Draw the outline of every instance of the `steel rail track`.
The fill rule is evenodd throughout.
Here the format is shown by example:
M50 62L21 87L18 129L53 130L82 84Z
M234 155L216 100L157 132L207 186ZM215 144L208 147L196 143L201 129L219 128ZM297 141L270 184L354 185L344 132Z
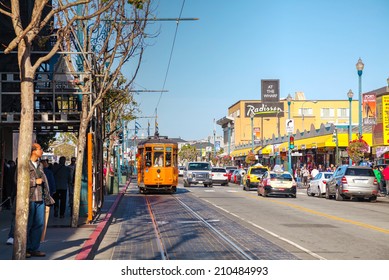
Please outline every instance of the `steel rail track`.
M233 241L224 234L218 230L203 218L186 204L178 198L173 195L172 196L186 211L200 222L207 228L217 237L222 240L231 247L234 251L238 253L246 260L252 260L254 259L250 256L241 248ZM146 195L145 199L152 222L156 236L158 246L161 256L164 261L169 259L169 255L164 244L162 236L160 232L156 218L153 211L152 206L149 200Z

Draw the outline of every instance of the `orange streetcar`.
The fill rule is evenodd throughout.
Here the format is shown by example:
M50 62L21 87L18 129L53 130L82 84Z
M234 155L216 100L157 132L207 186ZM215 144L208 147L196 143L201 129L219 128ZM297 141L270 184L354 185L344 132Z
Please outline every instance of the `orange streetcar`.
M176 192L176 188L178 183L178 146L177 142L162 136L154 136L140 142L137 147L138 148L137 157L137 167L138 169L137 182L140 193L146 193L153 190L164 190L172 193Z

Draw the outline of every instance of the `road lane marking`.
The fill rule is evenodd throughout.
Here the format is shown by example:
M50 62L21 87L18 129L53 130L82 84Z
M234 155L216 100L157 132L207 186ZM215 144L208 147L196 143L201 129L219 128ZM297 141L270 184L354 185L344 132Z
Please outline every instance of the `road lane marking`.
M369 229L387 234L389 234L389 229L387 229L360 222L354 220L348 219L333 215L328 214L321 212L308 208L294 204L286 202L274 200L274 199L256 197L259 199L278 204L290 207L304 212L334 220L350 224L364 228Z
M258 225L248 220L247 220L232 212L209 201L210 200L204 200L209 203L215 207L243 221L248 223L253 226L267 233L272 236L289 244L318 259L321 260L326 260L325 258L307 249L292 241L277 234Z

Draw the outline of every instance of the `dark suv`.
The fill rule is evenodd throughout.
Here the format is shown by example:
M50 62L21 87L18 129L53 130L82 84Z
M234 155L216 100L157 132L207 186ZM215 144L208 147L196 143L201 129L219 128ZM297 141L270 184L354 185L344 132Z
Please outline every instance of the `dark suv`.
M344 199L350 199L354 198L363 199L367 198L372 202L376 202L378 191L378 186L377 181L372 168L367 166L352 166L344 165L337 168L334 173L332 178L327 182L326 189L326 198L328 199L334 196L338 202Z

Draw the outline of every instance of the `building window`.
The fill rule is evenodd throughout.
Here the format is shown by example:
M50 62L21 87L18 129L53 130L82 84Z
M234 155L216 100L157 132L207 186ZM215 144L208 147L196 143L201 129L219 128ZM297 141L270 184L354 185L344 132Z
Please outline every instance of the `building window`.
M300 116L312 116L313 114L313 109L311 108L299 108L299 110L298 111Z
M337 109L337 116L340 118L348 118L349 116L349 109L347 108L341 108Z
M323 118L327 118L334 117L335 114L334 109L330 108L321 108L321 117Z

